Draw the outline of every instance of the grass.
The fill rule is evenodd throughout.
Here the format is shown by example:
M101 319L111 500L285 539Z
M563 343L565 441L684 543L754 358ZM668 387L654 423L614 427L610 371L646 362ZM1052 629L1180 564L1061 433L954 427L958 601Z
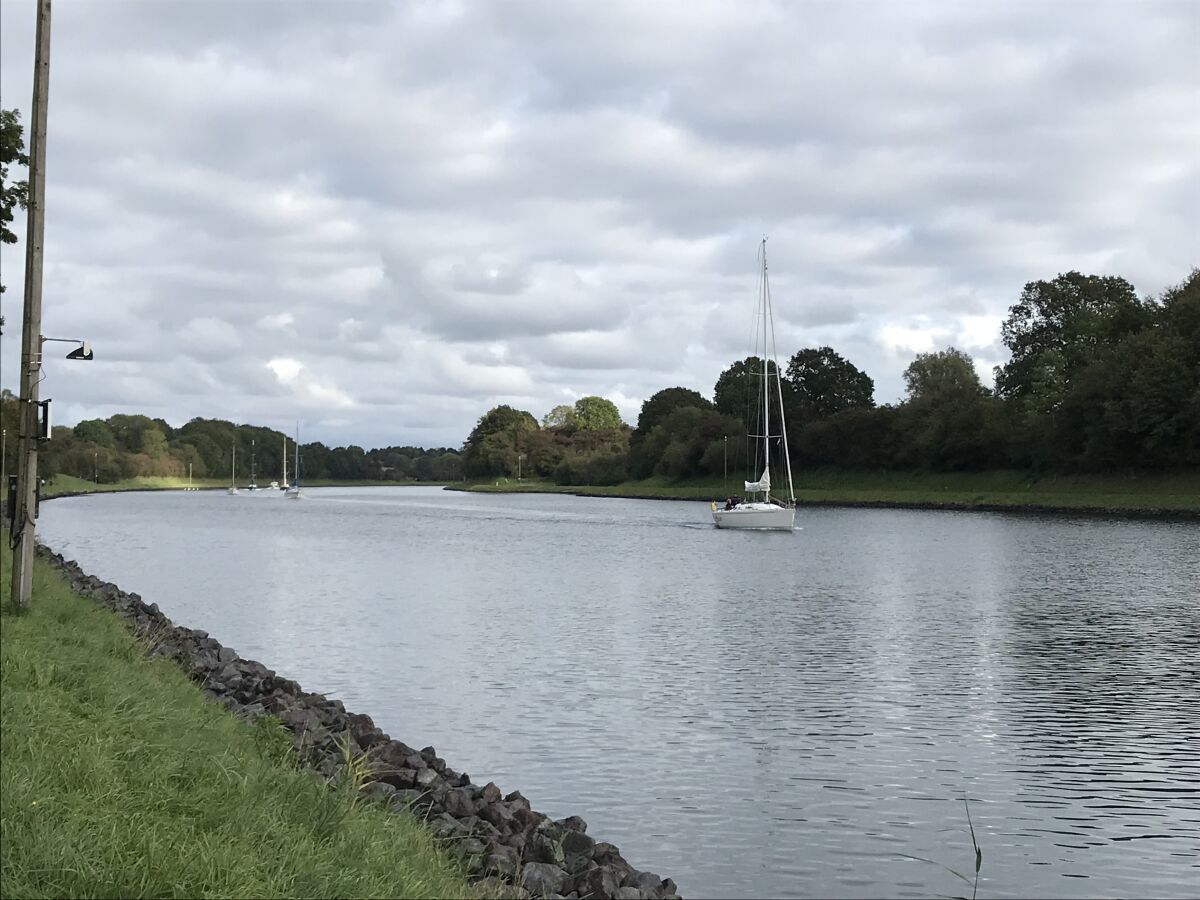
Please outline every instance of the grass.
M42 490L42 496L47 497L76 492L111 492L137 490L159 490L182 489L190 487L212 489L228 487L228 478L197 478L190 481L186 478L174 477L138 477L107 483L96 483L89 480L67 475L57 475L47 481ZM445 482L407 482L364 480L339 481L331 479L304 479L303 487L338 486L387 486L440 485ZM260 485L264 488L269 484L269 480ZM244 489L245 479L238 483Z
M945 504L964 507L991 506L1155 511L1200 513L1200 472L1124 475L1039 475L1018 471L997 471L974 473L853 472L817 470L796 473L796 496L801 503L908 505ZM658 477L611 486L560 486L548 481L503 479L470 485L466 489L477 491L534 491L576 493L598 496L632 496L656 498L708 500L740 492L739 474L726 481L720 477L679 481Z
M311 773L295 768L285 734L267 719L246 724L205 699L176 666L163 659L149 660L116 615L72 594L64 580L40 559L34 571L34 600L28 613L13 615L6 601L0 614L0 818L0 897L472 897L462 874L419 822L360 801L350 784L332 787ZM8 553L0 578L8 597Z

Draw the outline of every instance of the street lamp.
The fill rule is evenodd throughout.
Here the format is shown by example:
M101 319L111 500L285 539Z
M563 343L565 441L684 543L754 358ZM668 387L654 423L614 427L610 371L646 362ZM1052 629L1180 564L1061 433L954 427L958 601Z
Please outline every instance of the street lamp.
M522 478L521 473L521 465L524 453L518 453L518 478L519 482Z
M98 484L98 451L93 451L94 463L94 484Z

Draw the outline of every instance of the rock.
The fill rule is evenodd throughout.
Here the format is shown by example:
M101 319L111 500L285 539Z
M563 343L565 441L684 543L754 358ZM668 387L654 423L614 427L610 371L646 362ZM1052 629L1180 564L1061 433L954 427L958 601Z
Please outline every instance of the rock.
M497 802L483 807L479 812L479 816L489 822L502 832L514 830L514 813L511 807L505 802Z
M529 801L518 791L514 791L504 797L504 800L511 805L514 809L519 808L526 810L530 809Z
M587 829L587 824L583 819L577 816L570 816L556 821L555 824L568 831L585 833Z
M642 891L649 894L656 894L662 891L662 880L657 874L650 872L641 872L635 874L632 881L632 886L636 887ZM627 878L626 883L629 883Z
M502 845L492 845L491 851L484 860L483 871L489 875L497 875L508 881L515 881L521 869L521 862L518 854L513 848Z
M220 649L217 655L219 662L223 663L230 662L237 659L237 653L230 648L224 647Z
M395 786L381 781L371 781L362 785L359 792L361 796L368 800L378 802L389 802L395 794L397 790Z
M521 887L528 891L535 897L546 897L552 894L558 894L566 883L567 875L562 869L549 863L539 862L529 862L523 867L521 875Z
M447 812L456 818L462 819L475 815L475 801L469 790L458 788L449 789L442 799L442 803Z
M584 833L576 831L568 831L562 838L562 845L564 853L568 855L583 855L590 859L596 845L596 841Z
M458 821L447 813L442 813L427 820L425 824L436 837L444 839L459 836L465 836L466 832Z
M536 831L528 838L523 856L529 861L550 864L560 868L566 863L561 843L543 831Z
M427 788L436 783L441 781L440 777L436 771L428 768L415 771L415 779L417 786Z
M640 889L630 886L622 886L615 891L611 896L615 900L645 900L644 894Z
M575 876L572 882L573 888L581 898L612 898L620 887L617 877L608 869L601 867L595 867Z
M481 798L485 803L492 804L500 801L502 796L499 788L493 783L489 782L482 790L480 794Z

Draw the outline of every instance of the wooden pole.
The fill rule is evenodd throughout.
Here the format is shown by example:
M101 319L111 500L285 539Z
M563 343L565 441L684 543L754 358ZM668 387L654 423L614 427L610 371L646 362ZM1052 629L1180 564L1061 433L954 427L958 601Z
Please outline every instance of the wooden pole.
M31 598L36 506L38 483L38 422L39 376L41 365L41 324L46 146L51 12L51 0L38 0L30 138L23 325L20 379L17 494L12 539L14 548L11 597L16 610L28 608Z

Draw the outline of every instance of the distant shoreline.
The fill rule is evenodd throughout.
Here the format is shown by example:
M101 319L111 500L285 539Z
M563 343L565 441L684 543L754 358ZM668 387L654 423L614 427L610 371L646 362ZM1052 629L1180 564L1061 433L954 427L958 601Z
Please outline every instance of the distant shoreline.
M1044 491L1023 483L1015 473L981 473L977 475L914 476L911 487L903 477L864 476L860 483L852 477L840 477L841 484L817 486L797 485L797 508L846 508L967 511L1200 521L1200 473L1170 477L1169 492L1116 490L1129 484L1129 478L1091 478L1092 484L1080 488L1048 478ZM727 496L721 483L697 482L670 483L654 479L611 486L560 486L545 482L528 482L519 485L511 481L450 486L446 489L485 493L560 493L583 497L709 502ZM946 480L951 484L944 490L932 486L931 482ZM1145 481L1162 481L1150 476Z
M1200 521L1200 474L1175 477L1174 491L1164 497L1160 493L1070 488L1050 481L1054 501L1037 497L1037 492L1029 489L1005 491L996 485L971 484L987 477L986 473L974 478L957 474L953 489L938 491L923 485L900 491L893 485L850 484L815 488L797 486L797 508L854 508L1067 515L1113 518ZM561 486L545 481L516 482L510 479L497 482L472 483L368 481L312 483L309 487L441 487L446 490L479 493L527 493L560 494L582 497L707 503L726 495L722 485L709 482L669 483L655 479L612 486ZM177 490L210 491L226 490L227 485L209 482L200 485L125 483L59 489L51 481L42 496L43 500L96 494ZM1127 483L1121 479L1099 479L1100 486L1107 488ZM919 480L930 481L932 476L922 476ZM894 496L900 492L913 496Z

